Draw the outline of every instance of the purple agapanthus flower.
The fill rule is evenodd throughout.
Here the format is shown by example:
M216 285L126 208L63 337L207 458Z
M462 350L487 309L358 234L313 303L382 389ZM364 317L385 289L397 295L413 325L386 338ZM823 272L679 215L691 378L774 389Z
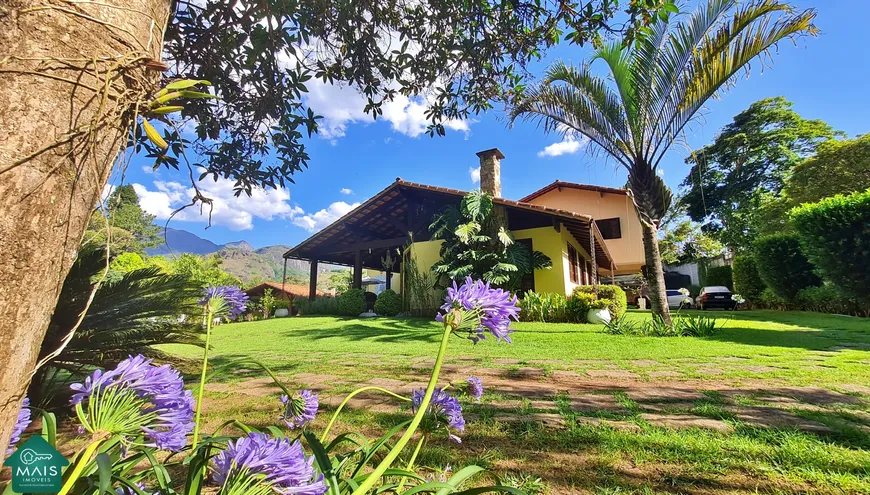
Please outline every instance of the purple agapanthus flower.
M284 404L284 410L281 417L290 429L297 429L302 428L315 419L319 405L318 395L310 390L302 390L290 398L286 395L282 395L280 399L281 403Z
M510 334L514 331L509 327L511 318L517 322L520 309L517 305L517 298L510 293L501 289L491 288L489 283L481 280L475 281L469 276L461 287L454 281L452 287L448 288L445 304L440 307L444 314L440 313L436 316L436 321L443 322L446 314L454 310L461 311L463 326L471 326L472 330L470 337L475 343L484 339L487 330L500 341L511 342Z
M469 376L466 381L468 386L468 390L469 394L479 402L484 392L482 381L479 377L475 376Z
M448 437L453 440L461 444L461 439L449 431L450 428L463 432L465 428L465 421L462 412L462 408L457 399L442 389L438 387L433 393L427 412L427 421L421 423L421 426L431 432L443 427L448 429ZM412 401L411 399L412 410L416 413L420 406L425 395L425 389L417 389L412 392Z
M300 442L284 438L274 438L262 433L251 433L247 436L239 438L235 441L229 441L226 449L220 452L213 460L213 481L223 487L240 470L250 475L260 475L264 477L263 482L268 483L280 494L307 495L323 495L327 490L323 475L317 475L313 464L314 458L305 456Z
M126 485L121 485L114 490L117 495L137 495L137 492L128 486ZM138 489L144 493L149 493L146 486L141 482L136 482L135 485Z
M219 298L225 305L222 311L215 311L216 314L226 312L232 319L245 312L247 303L249 299L248 295L238 287L226 285L224 286L208 286L203 291L204 297L199 300L199 304L203 306L214 304Z
M14 450L14 445L19 442L22 434L30 424L32 420L31 416L30 403L30 399L26 397L23 401L17 417L16 423L14 424L9 443L9 447L6 452L7 455L11 454Z
M132 356L118 364L116 368L107 372L98 369L81 384L74 384L70 387L77 392L70 401L75 405L87 400L104 396L103 391L114 389L134 394L141 400L130 407L138 407L137 411L127 412L140 415L141 423L127 421L122 423L128 428L137 427L139 431L112 431L114 433L132 435L141 431L152 446L165 450L178 451L185 447L187 435L192 431L194 426L193 419L195 404L191 391L184 389L184 383L179 373L169 365L157 366L141 354L136 356ZM93 430L107 429L111 431L114 425L100 425L100 418L111 418L111 412L92 419L90 426ZM96 391L101 393L95 396Z

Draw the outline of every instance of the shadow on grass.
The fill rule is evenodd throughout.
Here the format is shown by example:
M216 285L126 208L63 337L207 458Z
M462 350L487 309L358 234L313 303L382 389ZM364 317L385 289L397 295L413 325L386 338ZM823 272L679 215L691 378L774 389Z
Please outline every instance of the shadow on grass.
M334 338L342 338L357 341L367 340L376 342L387 343L414 342L430 343L439 342L441 334L439 328L434 324L434 320L418 319L394 319L382 318L362 319L350 319L340 320L337 326L301 332L295 331L285 333L286 336L296 339L304 339L316 341Z

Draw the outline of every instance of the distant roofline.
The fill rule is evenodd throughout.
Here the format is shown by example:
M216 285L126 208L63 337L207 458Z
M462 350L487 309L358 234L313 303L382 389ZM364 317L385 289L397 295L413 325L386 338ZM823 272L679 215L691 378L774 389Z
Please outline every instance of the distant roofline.
M567 188L585 190L609 194L627 195L627 191L624 189L593 185L567 182L557 180L552 183L538 190L519 200L519 202L528 202L549 192L556 189Z

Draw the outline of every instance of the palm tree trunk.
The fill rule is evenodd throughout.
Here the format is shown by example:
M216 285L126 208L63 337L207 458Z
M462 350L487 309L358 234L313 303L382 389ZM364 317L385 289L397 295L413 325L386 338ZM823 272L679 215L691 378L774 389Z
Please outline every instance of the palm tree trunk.
M89 217L99 199L120 150L124 147L136 102L154 90L160 73L150 68L160 59L164 29L169 15L170 0L103 0L99 2L65 2L54 0L6 0L0 3L0 202L0 390L0 451L4 453L63 282L77 253Z
M645 276L647 281L652 312L660 316L668 324L672 323L667 301L662 262L658 244L657 227L642 220L641 223L646 265Z

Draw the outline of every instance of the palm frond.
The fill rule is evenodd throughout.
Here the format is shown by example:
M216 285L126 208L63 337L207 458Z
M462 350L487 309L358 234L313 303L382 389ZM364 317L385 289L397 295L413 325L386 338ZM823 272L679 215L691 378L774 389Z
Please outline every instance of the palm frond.
M668 146L696 116L707 100L718 95L721 88L730 86L739 71L748 69L751 61L765 54L780 41L804 34L815 35L818 31L812 22L816 14L811 8L795 15L790 6L775 0L758 0L737 8L729 21L724 20L725 13L720 13L714 29L707 30L699 41L688 49L688 58L664 106L656 132L655 163L664 155Z
M128 272L120 280L103 282L96 291L92 302L76 331L61 353L48 362L46 368L69 370L68 379L76 379L76 374L89 372L91 368L113 366L130 355L141 354L152 358L165 359L168 355L152 347L159 344L175 343L202 346L202 324L196 316L201 311L196 302L201 292L201 286L185 277L164 274L153 267ZM71 332L83 311L98 275L105 266L105 251L97 250L92 252L83 252L75 262L65 282L40 351L40 360L56 350ZM35 377L31 389L33 397L44 393L42 380L51 372L46 370Z
M559 131L561 125L587 137L628 169L633 160L628 144L621 136L619 128L622 123L611 121L585 93L575 90L574 86L546 84L528 90L525 99L512 109L510 116L511 123L517 120L535 121L548 132ZM614 95L599 94L595 100L607 100Z

